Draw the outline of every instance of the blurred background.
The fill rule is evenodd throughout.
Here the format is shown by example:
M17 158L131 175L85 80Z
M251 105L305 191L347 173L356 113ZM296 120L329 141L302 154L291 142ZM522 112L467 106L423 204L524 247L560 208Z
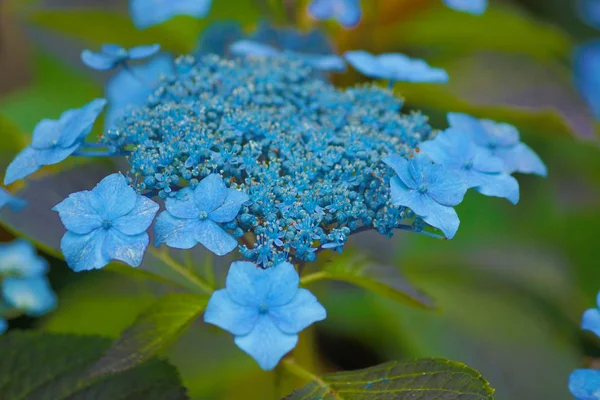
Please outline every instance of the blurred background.
M404 112L419 108L429 115L434 128L446 128L445 113L453 110L517 125L524 139L548 165L549 178L520 175L521 201L516 207L501 199L485 198L471 191L457 208L462 225L455 239L446 242L399 231L391 240L369 232L356 236L345 254L322 252L319 262L350 263L356 255L398 268L410 283L432 297L440 308L434 311L416 310L355 287L325 282L310 287L328 310L328 319L303 333L295 358L316 372L356 369L399 358L441 356L465 363L478 369L497 391L497 400L563 400L569 398L567 383L569 372L600 357L600 345L595 337L578 329L583 310L593 307L600 284L600 234L600 157L597 124L585 101L574 86L573 47L600 36L600 32L581 22L573 0L492 0L487 13L478 17L444 8L440 0L364 0L365 17L358 27L348 31L333 23L318 23L307 17L304 1L215 0L210 15L204 21L181 17L144 31L136 30L128 17L126 0L0 0L0 166L3 170L14 155L29 141L31 130L41 118L57 118L60 113L102 95L109 74L90 72L79 61L80 50L111 42L127 46L159 42L174 55L193 51L204 29L215 21L236 20L250 33L265 18L277 26L324 29L338 52L361 48L375 53L400 52L426 59L432 65L448 69L451 79L448 85L399 84L395 89L406 101ZM60 301L57 310L40 319L21 318L11 321L11 328L37 328L53 332L98 334L114 338L134 320L135 316L169 288L117 269L74 274L43 240L36 240L52 264L50 279ZM193 399L268 399L282 397L298 383L286 381L276 372L264 373L234 345L229 334L198 321L164 354L178 367ZM364 81L355 71L332 77L341 87ZM7 242L15 232L14 220L4 218L1 240ZM28 226L17 233L36 237L36 227ZM37 218L26 213L20 219ZM98 181L90 179L88 189Z

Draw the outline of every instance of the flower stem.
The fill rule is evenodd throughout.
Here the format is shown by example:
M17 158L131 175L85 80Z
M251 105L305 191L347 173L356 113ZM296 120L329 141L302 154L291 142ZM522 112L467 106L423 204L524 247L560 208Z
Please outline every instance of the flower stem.
M187 268L186 266L181 264L175 260L165 251L161 251L153 248L149 248L148 251L154 256L160 260L173 271L183 277L203 292L207 294L211 294L215 291L211 286L198 276Z
M327 279L328 275L325 271L320 271L312 273L311 273L301 277L300 282L303 285L305 285L321 279Z

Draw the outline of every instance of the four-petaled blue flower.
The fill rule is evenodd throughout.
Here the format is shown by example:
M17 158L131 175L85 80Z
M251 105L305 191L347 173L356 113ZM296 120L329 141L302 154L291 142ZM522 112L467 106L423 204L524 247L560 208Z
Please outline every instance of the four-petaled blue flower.
M515 204L519 201L519 184L515 178L507 174L502 173L504 166L503 160L494 156L486 149L475 144L468 132L462 131L455 128L450 128L438 134L435 139L421 143L420 149L436 163L457 172L465 182L468 188L472 188L485 195L505 198Z
M584 369L578 369L571 374L569 380L569 389L577 400L596 400L600 399L600 370ZM600 310L597 308L589 309L584 312L582 321L581 328L593 332L596 336L600 337ZM597 304L600 308L600 293L597 294Z
M52 290L45 276L36 276L34 277L11 277L5 278L2 282L2 292L4 300L10 306L23 311L30 316L39 316L45 314L55 308L56 304L56 296Z
M346 65L342 57L331 54L313 54L288 51L282 52L271 46L251 40L239 40L231 45L230 50L233 55L240 56L245 56L266 57L275 56L281 54L285 54L298 59L318 70L323 71L331 71L342 72L346 70Z
M32 277L43 275L47 272L48 264L44 258L38 256L35 248L29 241L22 239L17 239L12 242L0 244L0 275L5 276Z
M396 172L397 176L392 178L390 182L391 188L391 200L393 205L408 207L428 224L440 229L449 240L455 235L460 222L456 212L453 207L462 201L467 189L466 184L458 174L440 165L436 165L425 155L417 153L407 159L398 155L389 155L382 160Z
M212 252L220 256L227 254L236 248L238 243L235 237L225 231L219 224L232 222L238 214L243 204L250 199L246 194L238 190L227 188L222 178L216 174L210 174L201 181L195 189L185 188L179 191L175 197L168 198L165 203L166 210L160 214L155 223L155 246L165 243L171 247L182 249L189 249L200 243Z
M576 47L574 51L574 62L573 69L575 85L588 105L596 120L600 120L600 76L598 72L600 69L600 40L594 40Z
M458 11L470 13L476 15L480 15L484 13L487 7L487 0L443 0L445 5L448 7Z
M112 260L119 260L135 267L140 265L149 241L149 237L146 231L151 224L159 208L158 204L147 198L136 193L127 183L126 178L117 172L105 178L92 190L74 193L52 209L58 212L61 220L67 230L61 241L61 248L68 265L76 272L104 267Z
M161 46L158 44L138 46L128 50L116 44L106 44L101 47L101 52L94 52L86 49L81 52L81 59L84 64L93 69L102 71L106 70L110 70L122 65L124 65L131 60L140 60L148 58L154 55L160 50Z
M3 188L0 187L0 210L6 205L14 211L19 211L27 205L27 201L24 200L12 195L12 194Z
M429 66L425 61L418 59L413 59L405 55L397 53L387 53L376 56L364 51L360 50L347 52L343 55L350 64L365 76L377 79L384 79L389 80L390 86L397 82L430 83L447 83L449 79L447 72L442 69Z
M520 136L518 131L514 126L504 123L499 123L489 120L479 120L467 114L455 113L448 113L447 117L450 126L469 133L477 145L488 149L492 155L501 158L504 162L503 172L510 174L516 172L534 174L546 177L547 173L546 167L537 154L528 146L520 141Z
M360 0L312 0L308 7L308 11L311 16L316 19L321 20L335 19L343 26L349 28L356 26L359 23L362 16L362 10L360 4Z
M299 277L293 266L287 262L280 263L271 268L263 269L250 262L233 262L226 278L226 288L214 292L209 302L204 315L205 321L223 328L234 335L236 345L255 359L263 370L272 370L282 357L296 346L298 339L298 333L313 323L326 319L326 310L308 290L299 288Z
M145 29L149 27L163 23L178 15L186 15L197 18L201 18L207 15L210 9L213 0L130 0L130 13L134 23L138 29Z
M43 166L59 163L75 152L81 145L91 130L96 120L106 105L106 99L96 99L79 109L65 111L58 120L43 119L34 129L31 145L19 153L7 168L4 184L10 184L31 174Z

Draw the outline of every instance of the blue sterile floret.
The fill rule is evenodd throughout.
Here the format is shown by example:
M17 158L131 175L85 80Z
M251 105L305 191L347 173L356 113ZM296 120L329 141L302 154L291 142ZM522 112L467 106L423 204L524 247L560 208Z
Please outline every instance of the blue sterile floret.
M308 7L308 12L314 19L323 20L335 19L343 26L349 28L356 26L360 22L362 15L362 10L360 4L360 0L312 0Z
M436 163L457 172L469 188L473 188L484 195L502 197L516 204L519 199L519 184L515 178L503 172L504 168L504 162L501 158L491 155L489 149L477 145L468 132L454 128L450 128L438 134L436 138L422 143L419 148Z
M160 0L156 1L142 0L130 0L129 3L130 14L134 23L138 29L145 29L158 24L165 22L178 15L185 15L198 18L206 16L210 10L212 0Z
M588 369L577 369L569 376L569 389L577 400L596 400L600 399L600 370ZM600 337L600 311L597 307L584 311L581 328L593 332L596 336ZM598 293L597 300L597 306L600 307L600 293Z
M8 167L4 180L4 184L10 184L33 173L43 166L59 163L75 152L82 144L87 136L91 131L96 120L106 105L106 99L96 99L79 109L68 110L62 114L58 120L45 119L38 123L33 132L32 143L18 154Z
M30 242L23 239L17 239L12 242L0 244L0 276L32 277L43 275L48 271L48 264L44 258L38 256L36 251Z
M23 209L27 205L27 201L24 200L18 197L14 196L4 188L0 187L0 210L5 206L7 206L14 211L19 211Z
M166 211L162 212L157 219L154 227L155 231L155 242L157 246L164 243L171 247L183 249L189 249L200 243L214 253L221 256L230 252L236 248L238 243L235 237L223 229L220 225L232 222L238 214L243 204L250 199L247 195L238 190L227 188L221 177L216 174L212 174L201 180L194 189L185 188L177 192L177 196L168 198L165 203Z
M76 271L96 269L104 267L112 260L120 260L132 266L139 266L149 242L149 237L146 231L152 223L159 208L158 204L147 198L138 194L128 185L124 176L118 173L107 176L93 190L74 193L52 209L58 212L61 220L67 230L61 241L61 248L69 267Z
M129 60L142 60L155 55L160 50L161 46L158 44L138 46L128 50L117 44L104 44L99 52L94 52L90 50L83 50L81 54L81 61L87 66L93 69L102 71L109 70L125 65Z
M10 306L23 311L28 315L33 316L39 316L45 314L54 309L56 302L56 296L52 290L45 276L38 276L36 277L28 277L24 278L18 277L11 277L5 278L2 282L2 294L5 302Z
M504 163L503 172L507 174L511 174L516 172L530 174L536 174L545 177L547 174L547 168L536 153L528 146L520 141L520 135L518 130L512 125L505 123L500 123L485 119L480 120L466 114L456 113L448 113L447 118L449 123L452 127L470 134L475 143L480 146L489 150L490 154L503 160Z
M487 7L487 0L443 0L445 5L448 7L458 11L465 12L476 15L480 15L484 13Z
M308 290L299 288L299 276L291 264L284 262L267 269L257 268L253 262L233 262L230 268L226 280L226 288L216 291L212 296L205 311L204 321L216 325L232 333L235 337L235 344L255 359L262 369L269 370L274 368L282 357L296 346L298 339L298 333L313 323L326 319L326 310Z
M365 76L377 79L384 79L389 81L391 85L396 82L431 83L447 83L449 79L447 72L442 69L429 66L425 61L418 59L413 59L403 54L397 53L387 53L376 56L364 51L360 50L347 52L343 55L350 64Z

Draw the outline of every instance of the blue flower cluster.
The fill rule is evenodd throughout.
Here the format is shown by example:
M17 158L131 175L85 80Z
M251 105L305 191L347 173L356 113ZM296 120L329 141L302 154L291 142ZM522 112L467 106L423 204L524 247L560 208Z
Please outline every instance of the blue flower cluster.
M20 238L12 242L0 244L0 285L1 289L0 308L0 335L9 327L3 316L24 313L30 316L40 316L54 309L56 302L56 297L52 290L46 277L48 266L46 260L38 256L34 247L27 241Z
M570 375L569 382L569 389L577 400L600 400L600 370L590 369L580 369L575 371ZM595 308L584 311L581 328L592 332L600 338L600 309ZM600 308L600 292L597 298L597 304Z

